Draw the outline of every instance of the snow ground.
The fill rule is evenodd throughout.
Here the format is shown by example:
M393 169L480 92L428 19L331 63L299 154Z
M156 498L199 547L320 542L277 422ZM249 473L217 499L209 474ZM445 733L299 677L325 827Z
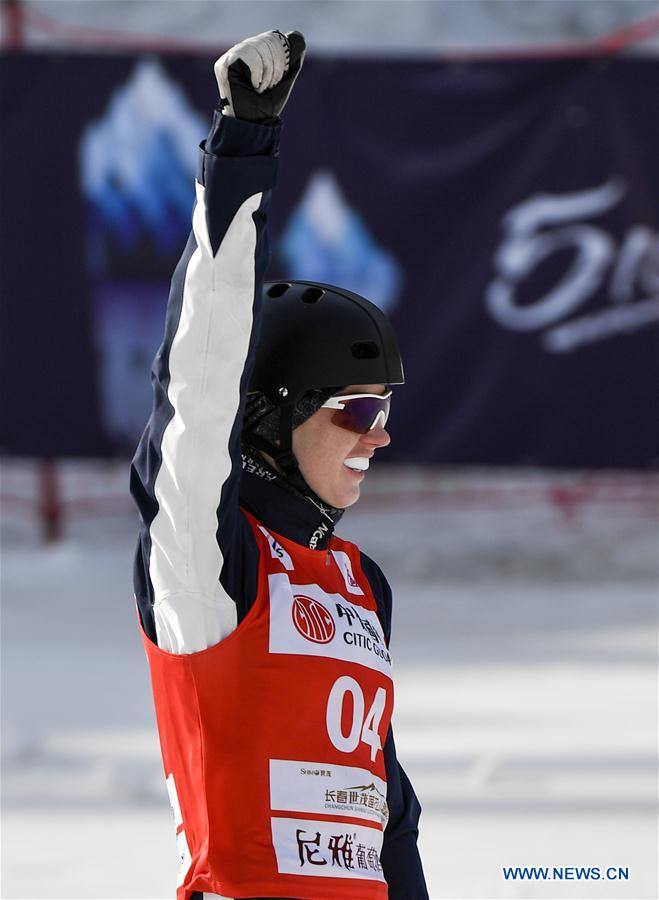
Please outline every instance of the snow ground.
M398 753L424 806L420 842L431 895L436 898L649 898L657 897L656 754L657 728L657 549L656 484L650 478L601 482L530 475L475 473L373 473L361 505L345 518L339 533L356 541L380 562L395 588L396 725ZM2 896L8 898L161 898L173 896L177 863L174 836L161 769L146 665L135 622L130 580L135 524L131 513L70 519L63 541L41 547L33 521L6 502L3 532L2 700L3 777ZM505 882L501 866L629 866L629 881ZM15 471L3 479L3 494L24 490L30 475ZM105 473L106 482L126 483L124 471Z

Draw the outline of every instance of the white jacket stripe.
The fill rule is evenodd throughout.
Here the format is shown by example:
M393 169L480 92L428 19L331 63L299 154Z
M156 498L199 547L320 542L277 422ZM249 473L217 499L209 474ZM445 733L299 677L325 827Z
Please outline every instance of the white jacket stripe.
M181 316L170 350L168 398L175 412L165 429L162 442L162 463L154 484L159 510L150 526L151 548L149 569L154 591L154 609L158 646L173 653L192 653L216 644L236 627L236 605L218 582L224 559L216 539L218 506L222 489L231 472L229 437L240 406L240 382L250 342L255 284L255 258L257 231L253 216L261 204L262 193L251 196L239 207L214 258L207 233L204 187L197 182L197 202L193 215L193 229L197 247L190 259L185 275Z

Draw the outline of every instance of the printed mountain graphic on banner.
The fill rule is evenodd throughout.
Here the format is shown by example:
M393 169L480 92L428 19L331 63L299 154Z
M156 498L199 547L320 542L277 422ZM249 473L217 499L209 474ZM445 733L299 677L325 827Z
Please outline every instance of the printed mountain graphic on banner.
M114 92L102 117L89 125L83 135L79 147L81 188L87 204L88 218L88 266L93 274L132 274L133 269L144 275L145 253L155 258L179 253L189 231L198 145L208 129L204 120L190 105L184 93L155 60L142 60L136 66L128 82Z
M392 311L397 302L403 278L401 267L391 252L379 246L356 211L347 202L334 175L326 170L319 170L312 176L299 204L282 232L277 249L289 277L305 280L313 280L337 285L365 296L386 312Z
M155 60L140 60L127 81L114 92L102 116L86 127L79 146L80 179L86 210L85 249L98 369L99 408L105 433L115 452L128 452L134 447L147 419L152 402L148 371L161 339L169 278L190 231L198 148L208 126L194 110L181 89Z

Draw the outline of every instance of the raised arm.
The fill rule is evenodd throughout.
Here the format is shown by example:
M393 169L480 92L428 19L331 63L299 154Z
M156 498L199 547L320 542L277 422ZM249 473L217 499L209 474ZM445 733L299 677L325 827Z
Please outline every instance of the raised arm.
M131 490L143 520L135 565L135 591L142 622L147 633L162 648L175 653L192 653L217 643L236 627L236 604L219 581L224 561L239 528L237 491L240 468L240 432L243 408L258 332L261 286L268 260L266 216L277 167L280 113L302 63L304 42L301 36L270 32L239 44L218 60L215 67L221 98L208 138L201 146L191 235L174 274L169 295L164 339L153 365L154 408L134 458L131 473Z

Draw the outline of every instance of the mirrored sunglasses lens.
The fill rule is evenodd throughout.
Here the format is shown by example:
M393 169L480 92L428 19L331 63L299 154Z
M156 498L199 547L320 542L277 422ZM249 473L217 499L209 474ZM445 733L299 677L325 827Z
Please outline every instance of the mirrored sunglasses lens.
M390 398L364 397L346 401L344 409L335 411L332 421L338 426L357 433L367 433L375 423L376 419L384 427L388 418L390 406ZM385 416L378 416L381 412Z

